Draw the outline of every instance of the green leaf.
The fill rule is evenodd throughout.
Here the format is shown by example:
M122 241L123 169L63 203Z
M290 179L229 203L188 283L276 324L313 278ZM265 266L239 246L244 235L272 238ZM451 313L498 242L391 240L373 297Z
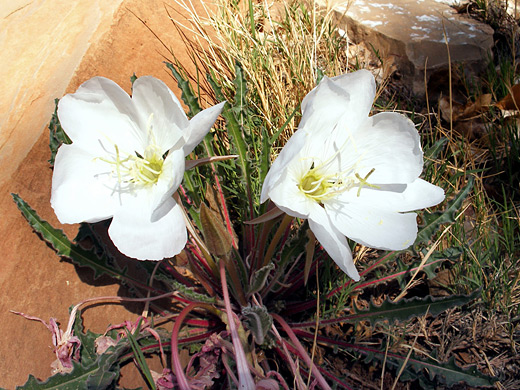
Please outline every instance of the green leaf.
M271 328L273 321L272 317L269 314L265 306L249 306L249 305L242 308L242 313L245 317L244 322L247 328L252 332L255 337L256 341L259 345L263 344L267 335Z
M406 360L407 364L406 370L413 368L421 377L425 378L423 369L427 371L432 379L436 376L440 378L436 382L444 382L449 386L462 382L475 387L492 387L495 380L481 373L474 368L464 369L457 366L454 361L454 357L450 358L448 362L442 363L432 359L418 359L412 356L407 360L407 357L391 352L383 351L360 344L353 344L345 342L341 340L336 340L322 336L317 336L319 342L327 344L335 349L342 349L352 351L356 351L366 356L365 362L369 363L375 358L385 361L393 366L400 367ZM298 330L294 330L297 335L310 339L314 339L314 334L309 332Z
M250 286L246 294L252 294L257 292L264 287L267 278L271 271L275 268L273 263L270 263L265 266L255 271L252 277L252 281Z
M217 303L217 299L214 297L210 297L207 295L196 292L193 287L188 287L182 283L163 274L156 274L155 279L164 281L167 285L171 286L172 291L177 291L181 295L190 300L196 302L201 302L211 304Z
M452 307L456 307L464 305L472 301L480 294L480 290L477 290L468 295L453 295L448 297L438 298L428 296L423 298L417 297L409 299L404 299L396 303L388 300L377 306L370 302L369 310L360 311L355 314L336 319L342 322L368 320L374 323L379 321L386 320L390 322L408 320L409 318L423 315L427 313L434 315L434 316Z
M248 149L243 136L244 101L246 90L246 82L241 67L237 64L235 68L236 73L236 77L233 83L237 89L237 95L235 99L235 104L231 108L228 103L225 106L221 114L226 121L228 133L238 154L238 165L241 171L240 175L245 184L248 203L252 205L251 174L251 169L248 154ZM249 219L253 219L253 215L249 215Z
M431 240L432 237L442 224L455 222L455 214L462 207L463 202L470 192L473 186L474 180L471 175L465 187L449 202L448 202L445 210L429 214L425 213L422 214L425 221L420 230L417 236L417 238L414 244L414 249L421 243L425 243Z
M75 390L88 389L86 382L88 376L98 367L83 367L78 363L73 361L73 371L69 374L56 374L47 379L46 381L42 382L38 380L32 375L30 375L26 383L22 386L17 387L17 389L30 390L45 390L49 389L56 390Z
M494 379L479 372L476 368L472 367L467 369L463 369L456 365L454 356L452 356L447 363L441 363L432 359L422 360L423 359L410 358L407 363L409 366L413 366L417 370L421 370L425 369L429 372L431 380L436 376L440 376L442 382L446 382L446 385L451 386L463 382L474 387L492 387L495 381ZM389 360L396 360L398 355L389 356ZM401 355L398 359L405 359Z
M173 64L168 62L165 62L166 65L170 70L177 81L178 86L182 93L181 97L184 103L188 106L189 110L188 116L193 117L202 110L199 103L198 98L194 93L189 82L181 74Z
M79 338L81 343L80 350L80 359L81 363L85 366L94 363L98 357L96 350L95 342L96 338L101 335L94 333L89 330L85 334L84 331L83 320L81 314L81 310L77 310L73 330L75 336Z
M448 140L447 138L443 137L437 141L431 146L426 150L424 151L424 155L426 162L425 161L425 166L426 166L432 163L431 159L432 160L436 159L444 148Z
M104 274L121 281L131 281L137 284L142 283L126 275L126 270L119 271L110 266L110 260L105 256L99 257L92 251L83 249L79 245L71 243L63 231L52 227L49 223L41 219L35 211L24 201L16 194L12 194L14 200L18 207L33 229L42 236L42 238L54 248L58 255L69 258L77 265L87 267L94 271L94 280Z
M129 344L127 338L121 338L116 346L108 348L104 354L100 355L93 366L95 369L88 377L86 382L88 389L105 389L112 385L119 377L120 373L120 366L123 362L122 355L128 353L129 349Z
M55 99L55 109L48 127L50 132L49 135L49 145L51 153L51 157L49 160L50 165L53 166L56 154L59 147L63 144L71 144L72 142L69 138L64 131L61 126L58 118L57 111L59 99Z
M127 337L129 341L131 348L133 352L136 363L145 377L147 381L149 386L152 390L156 390L156 386L151 374L150 369L147 363L144 355L136 338L129 329L125 327ZM135 331L135 335L139 335L142 321L142 318L141 318Z

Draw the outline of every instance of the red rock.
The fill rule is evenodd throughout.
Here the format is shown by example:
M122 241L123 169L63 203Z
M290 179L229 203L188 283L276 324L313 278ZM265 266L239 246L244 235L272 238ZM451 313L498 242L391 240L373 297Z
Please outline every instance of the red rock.
M30 373L43 380L50 375L50 365L54 359L50 332L40 323L14 315L8 310L15 310L47 320L55 316L65 329L68 318L68 308L86 298L110 295L128 295L118 284L106 278L93 281L91 270L81 269L58 257L31 229L13 202L10 193L17 193L53 226L62 228L73 239L77 226L60 226L49 204L52 172L48 164L49 154L47 125L53 111L54 99L74 90L83 82L94 76L104 76L113 79L130 93L130 78L134 72L138 75L152 75L163 80L176 92L176 84L162 62L170 55L158 40L135 15L144 20L176 54L183 61L188 62L183 45L160 0L121 0L117 2L106 2L99 0L89 2L65 1L30 3L16 2L0 6L0 13L3 17L0 38L0 48L10 57L2 56L2 84L6 84L1 101L0 163L3 168L0 177L0 254L0 283L2 294L0 305L0 387L12 388L25 382ZM86 327L96 332L103 332L108 325L136 319L143 306L126 306L110 304L86 308L83 313ZM132 387L145 386L136 370L125 369L122 383Z

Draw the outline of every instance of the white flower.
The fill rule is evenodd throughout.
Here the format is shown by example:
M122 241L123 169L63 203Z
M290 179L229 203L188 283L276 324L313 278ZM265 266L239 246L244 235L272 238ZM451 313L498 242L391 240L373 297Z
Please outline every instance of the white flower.
M444 199L444 190L419 178L423 167L423 155L420 144L419 135L412 122L403 115L395 113L381 113L368 117L375 94L375 81L369 71L359 71L332 78L325 77L302 101L302 118L298 129L289 140L273 164L263 184L261 202L271 199L281 210L294 217L309 219L309 227L323 247L342 270L355 280L359 278L346 237L369 247L390 250L404 249L413 244L417 234L416 214L411 211L436 205Z
M58 116L61 124L73 144L60 146L56 157L52 185L51 205L61 223L97 222L113 217L108 233L117 248L127 256L139 259L159 260L179 253L183 248L187 239L186 227L180 207L172 197L182 180L185 169L185 158L208 132L223 108L223 103L207 109L188 120L179 101L164 83L150 76L145 76L134 81L132 98L114 82L103 77L95 77L82 84L74 94L65 95L58 104Z

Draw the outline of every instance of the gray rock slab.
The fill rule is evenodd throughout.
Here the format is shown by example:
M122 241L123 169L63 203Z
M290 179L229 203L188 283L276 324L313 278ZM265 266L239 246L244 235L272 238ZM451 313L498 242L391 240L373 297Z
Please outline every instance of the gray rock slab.
M329 0L326 6L333 11L340 34L345 35L354 44L362 43L366 46L372 46L383 60L388 59L395 62L395 66L415 94L424 93L424 71L429 76L434 72L448 66L448 58L447 41L452 62L462 62L470 69L474 71L481 69L489 58L493 44L493 32L492 28L465 15L458 14L450 5L454 1L446 0L359 0L349 1Z

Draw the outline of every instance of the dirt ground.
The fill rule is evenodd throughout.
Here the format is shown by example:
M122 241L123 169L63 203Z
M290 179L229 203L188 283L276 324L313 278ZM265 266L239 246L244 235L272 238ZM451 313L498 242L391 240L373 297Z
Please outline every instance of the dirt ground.
M52 250L31 229L12 200L11 193L17 193L45 219L55 226L60 226L49 204L52 172L47 161L50 157L48 143L48 133L45 129L23 161L0 189L0 238L0 254L0 286L2 297L0 304L0 332L3 341L0 345L0 387L11 389L26 382L29 373L43 380L50 375L50 365L55 358L52 352L51 334L41 323L27 320L10 312L14 310L38 317L46 321L55 316L65 329L68 319L68 307L90 297L125 294L118 285L107 279L93 280L91 271L78 268L65 260L60 260ZM99 40L92 42L70 82L66 92L72 92L83 82L94 76L104 76L112 79L130 92L130 76L152 75L163 80L177 93L176 84L169 75L163 61L168 52L157 39L135 15L139 16L183 61L188 62L182 44L166 12L164 2L157 0L124 0L114 15L111 25ZM96 332L103 332L110 323L116 324L126 320L135 320L142 308L117 305L96 305L84 311L85 326ZM144 385L138 373L128 369L124 371L122 384L133 387ZM78 226L62 226L69 237L74 237ZM32 114L29 109L16 118L16 123L21 123ZM52 101L57 97L42 89L43 98ZM67 61L67 56L51 56L50 61ZM51 111L40 121L47 124L52 115ZM37 81L33 88L40 87ZM173 1L171 7L178 7Z

